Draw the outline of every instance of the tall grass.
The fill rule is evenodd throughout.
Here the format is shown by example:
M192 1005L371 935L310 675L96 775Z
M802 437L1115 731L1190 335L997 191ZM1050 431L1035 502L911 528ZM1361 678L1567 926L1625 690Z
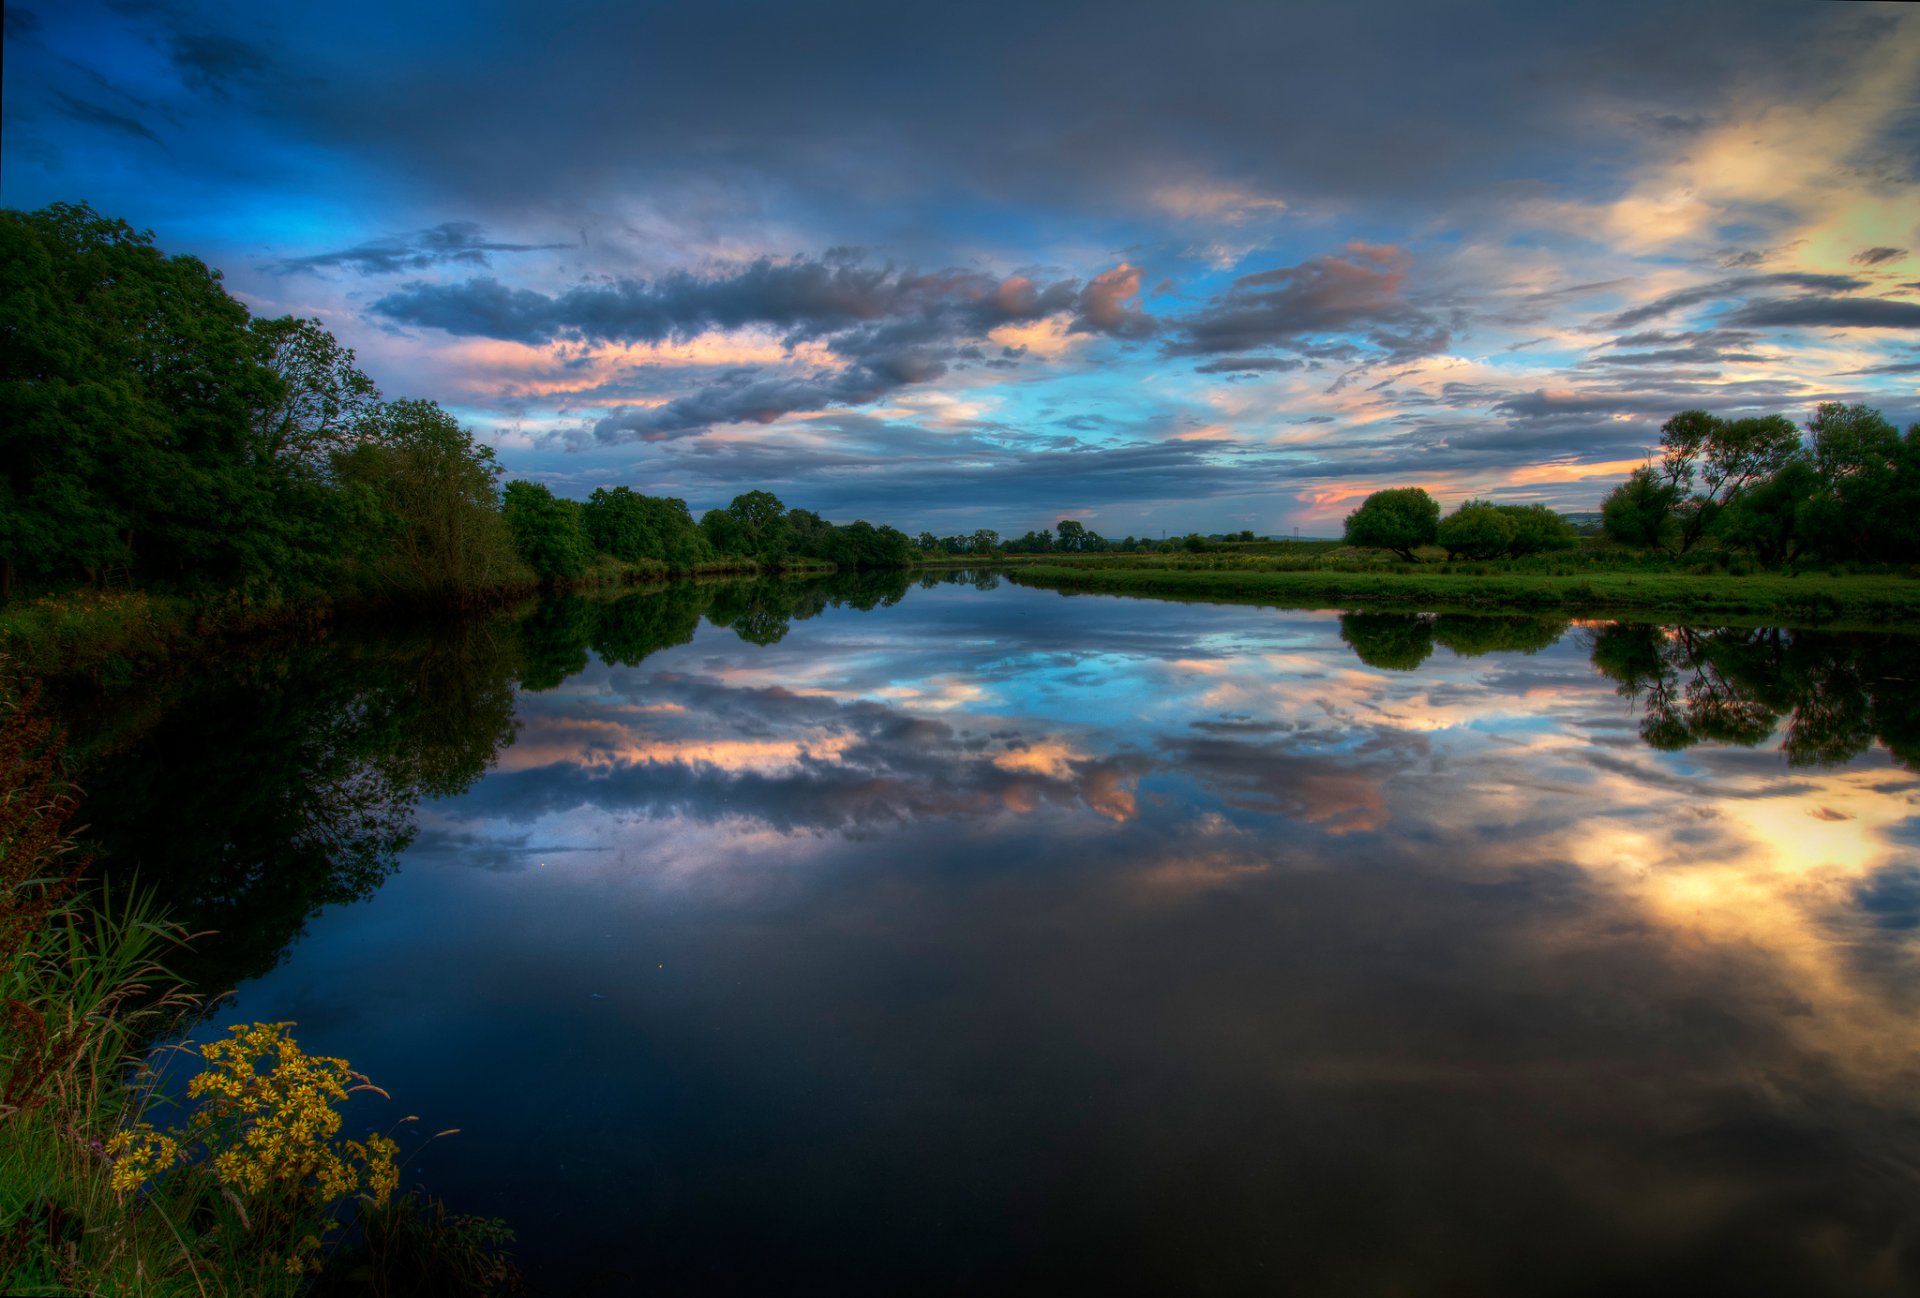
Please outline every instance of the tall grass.
M208 1044L153 1045L189 1026L200 1002L167 973L163 959L186 940L138 890L88 882L72 821L79 795L60 778L60 734L33 710L35 690L12 687L0 659L0 1012L0 1291L8 1294L295 1295L323 1280L328 1293L488 1294L518 1291L518 1275L504 1251L512 1232L496 1221L456 1216L418 1190L396 1195L400 1151L390 1135L342 1138L340 1107L352 1092L378 1089L339 1059L306 1055L282 1024L254 1024ZM197 1070L184 1084L184 1121L155 1126L162 1065L182 1060Z

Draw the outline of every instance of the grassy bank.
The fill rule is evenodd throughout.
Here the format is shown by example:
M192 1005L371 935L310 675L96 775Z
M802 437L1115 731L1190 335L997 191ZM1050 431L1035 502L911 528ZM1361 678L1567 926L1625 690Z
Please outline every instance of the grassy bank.
M1177 599L1248 601L1292 607L1373 607L1657 616L1699 621L1719 617L1766 618L1789 624L1839 623L1920 628L1920 580L1892 575L1763 574L1741 575L1663 571L1494 572L1344 571L1315 567L1287 568L1150 566L1111 560L1088 563L1058 563L1024 567L1008 574L1015 583L1053 590Z
M201 654L214 647L260 637L317 633L337 619L431 615L443 608L395 598L336 598L319 592L303 597L256 596L233 591L193 597L136 590L83 588L0 604L0 655L11 659L22 676L47 680L92 679L109 684L124 683L162 663ZM835 566L802 559L773 567L739 559L707 561L681 571L653 561L624 562L602 554L580 577L560 583L515 582L467 592L459 608L470 612L502 608L547 590L605 591L691 580L760 576L772 571L801 575L836 572Z
M307 1055L283 1024L245 1024L204 1044L154 1045L192 1027L199 1005L163 964L187 939L134 890L93 883L71 824L79 799L63 777L59 733L34 711L34 692L14 684L0 659L0 998L7 1010L0 1039L0 1292L19 1294L243 1295L398 1292L480 1295L516 1291L519 1277L501 1250L512 1236L499 1222L455 1216L417 1190L400 1191L400 1134L417 1118L386 1119L387 1131L352 1135L343 1125L349 1096L378 1089L341 1059ZM154 1083L169 1068L182 1109L170 1122Z

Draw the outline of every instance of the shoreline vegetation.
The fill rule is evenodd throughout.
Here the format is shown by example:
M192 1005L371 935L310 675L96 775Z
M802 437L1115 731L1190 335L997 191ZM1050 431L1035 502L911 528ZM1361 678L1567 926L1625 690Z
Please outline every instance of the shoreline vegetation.
M196 941L160 911L150 890L93 877L88 845L72 826L81 798L65 776L64 733L36 709L40 687L22 684L0 658L0 996L7 1030L0 1042L0 1285L13 1294L289 1295L399 1292L472 1295L519 1292L521 1280L506 1250L514 1236L502 1221L454 1215L419 1187L400 1188L402 1169L431 1137L417 1134L418 1117L386 1115L381 1131L344 1122L369 1116L355 1095L387 1095L344 1060L305 1053L284 1024L235 1024L229 1035L194 1041L212 1003L166 967ZM396 1134L416 1147L403 1156Z
M1619 570L1523 572L1413 571L1264 567L1255 563L1230 566L1181 566L1121 560L1026 565L1007 574L1013 583L1070 594L1100 594L1150 599L1254 603L1277 607L1334 609L1389 608L1421 612L1560 613L1586 618L1760 621L1786 626L1920 631L1920 581L1900 575L1768 574L1739 575Z

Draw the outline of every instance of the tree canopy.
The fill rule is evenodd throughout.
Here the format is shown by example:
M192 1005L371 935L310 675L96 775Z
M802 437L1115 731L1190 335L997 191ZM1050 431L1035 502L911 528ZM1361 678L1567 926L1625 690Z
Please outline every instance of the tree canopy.
M1350 545L1390 550L1411 561L1414 548L1436 542L1440 513L1439 506L1422 487L1384 489L1370 494L1360 507L1345 517L1345 541Z

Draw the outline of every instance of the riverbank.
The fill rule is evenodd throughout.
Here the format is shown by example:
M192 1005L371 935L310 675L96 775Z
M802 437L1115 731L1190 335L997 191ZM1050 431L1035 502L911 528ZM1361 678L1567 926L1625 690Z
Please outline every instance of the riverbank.
M1067 593L1096 593L1163 599L1226 600L1292 607L1372 608L1536 613L1557 612L1581 616L1673 617L1680 620L1765 618L1786 625L1832 625L1920 630L1920 580L1891 575L1763 574L1592 571L1576 573L1363 572L1298 569L1159 567L1110 560L1029 565L1007 575L1015 583Z
M604 557L576 579L555 583L518 582L462 592L458 602L438 604L374 597L317 593L299 597L259 597L235 591L197 597L108 588L83 588L14 601L0 607L0 654L10 659L21 676L52 681L88 678L105 684L124 683L167 661L258 638L318 634L335 621L369 618L422 617L498 610L548 591L579 592L664 585L673 581L763 576L772 571L797 575L832 573L833 565L799 561L776 568L741 560L715 561L677 572L655 561L623 562Z

